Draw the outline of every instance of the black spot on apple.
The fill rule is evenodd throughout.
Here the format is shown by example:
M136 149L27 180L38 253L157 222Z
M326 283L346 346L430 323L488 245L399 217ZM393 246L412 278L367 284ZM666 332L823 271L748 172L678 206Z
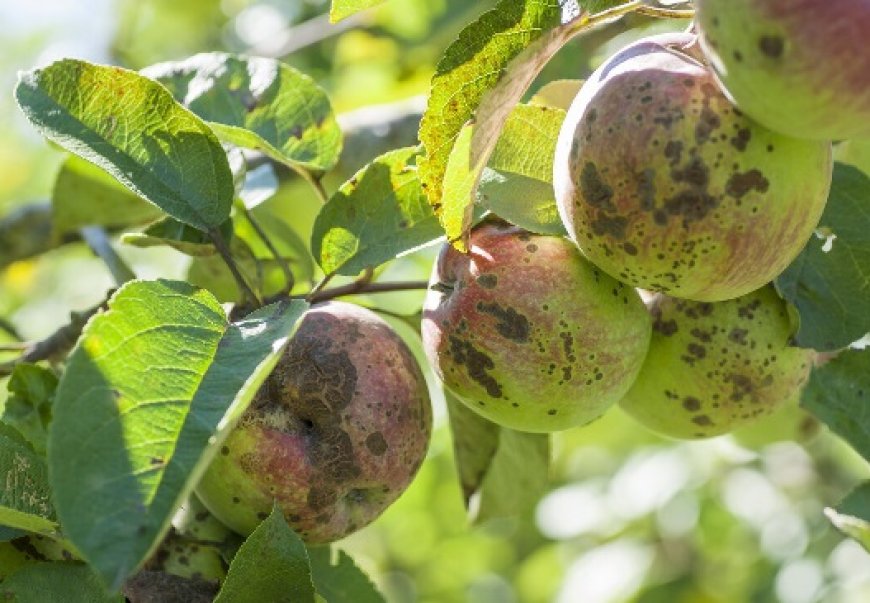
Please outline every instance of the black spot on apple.
M450 346L449 352L456 364L465 366L471 378L485 388L488 394L495 398L501 398L503 394L501 386L487 371L494 369L494 363L490 357L473 346L470 342L454 336L449 336Z
M488 274L483 274L477 277L477 283L482 287L486 289L493 289L497 286L498 282L498 278L496 275L487 273Z
M381 432L374 432L367 437L365 441L365 445L372 454L379 456L383 455L387 449L388 445Z
M477 310L490 315L497 319L496 329L504 338L520 343L525 343L529 342L530 326L528 319L513 308L508 307L506 308L494 302L488 303L478 302L477 306Z

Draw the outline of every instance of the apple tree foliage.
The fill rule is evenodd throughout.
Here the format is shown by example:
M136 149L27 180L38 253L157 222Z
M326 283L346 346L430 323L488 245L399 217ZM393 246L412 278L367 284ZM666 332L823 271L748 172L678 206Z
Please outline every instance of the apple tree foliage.
M120 601L148 576L148 564L216 451L275 364L309 303L342 295L417 288L420 284L381 280L387 262L444 239L464 251L471 226L488 210L532 232L563 235L551 186L553 155L566 104L581 83L563 82L531 91L532 83L564 44L633 12L666 17L692 16L686 6L670 9L642 1L503 0L465 28L445 50L435 72L419 131L419 144L364 158L367 164L332 191L324 183L342 152L343 135L329 98L314 79L276 60L213 52L136 71L69 59L23 73L14 91L18 105L37 131L68 155L56 179L52 201L56 236L79 232L107 264L118 284L98 307L72 316L69 325L0 364L10 394L0 424L0 460L5 486L0 495L2 542L38 535L59 543L58 560L28 559L0 581L0 595L19 601L73 600ZM829 201L814 238L775 283L799 319L798 345L840 354L814 371L801 404L870 462L870 353L849 346L870 331L867 284L870 273L870 177L843 157L835 168ZM229 569L215 596L217 601L380 601L384 598L345 552L306 546L275 511L245 541L224 541L220 552ZM481 521L528 511L547 488L550 438L497 427L446 395L461 491L474 519ZM308 242L289 230L254 219L254 209L277 193L278 174L290 171L309 184L323 202ZM170 247L193 257L187 280L137 279L105 242L105 232L120 233L120 244ZM838 529L870 548L870 491L865 483L826 514ZM376 0L333 0L329 17L335 22L380 3ZM399 317L415 326L398 330L411 341L420 316ZM255 311L227 313L221 302L234 302Z

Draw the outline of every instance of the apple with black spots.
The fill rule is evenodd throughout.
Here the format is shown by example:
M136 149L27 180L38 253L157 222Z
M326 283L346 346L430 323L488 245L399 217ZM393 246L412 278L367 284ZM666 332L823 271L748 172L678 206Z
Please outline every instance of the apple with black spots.
M694 34L669 34L640 40L613 55L587 80L572 104L560 132L554 162L554 184L558 209L568 232L589 260L617 279L637 287L697 301L716 301L738 297L761 287L781 273L802 250L818 222L826 203L832 174L831 143L801 140L775 133L743 114L720 90L699 49Z
M649 317L636 291L611 278L584 259L572 242L563 237L534 234L499 220L488 220L471 231L468 255L445 244L434 266L422 318L422 336L426 355L443 383L468 406L496 424L523 431L548 432L584 425L601 416L625 393L639 371L647 350L651 329Z
M790 320L786 302L779 297L771 284L761 289L736 299L713 303L688 301L660 294L650 300L650 310L654 320L649 353L637 379L620 404L622 409L652 431L677 439L700 439L728 433L740 427L752 424L782 408L796 403L812 367L815 351L790 346L794 330Z
M268 515L276 501L291 527L309 544L336 541L373 521L408 487L425 456L430 438L432 414L426 380L410 349L386 323L373 312L354 304L334 301L315 305L304 314L281 359L221 448L195 490L201 501L216 518L242 535L248 535Z
M866 39L870 26L870 3L863 0L695 0L696 16L701 35L701 45L723 89L744 112L769 128L794 137L823 140L870 138L870 54Z

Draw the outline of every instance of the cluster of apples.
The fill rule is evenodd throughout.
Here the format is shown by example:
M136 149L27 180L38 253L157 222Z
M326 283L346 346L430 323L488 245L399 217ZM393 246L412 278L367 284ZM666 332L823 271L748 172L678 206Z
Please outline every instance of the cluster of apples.
M649 37L624 48L605 61L587 80L570 107L559 138L554 164L554 195L570 239L533 234L494 219L473 230L469 255L444 247L435 269L422 323L426 354L446 386L470 407L496 423L519 430L549 432L587 424L617 404L646 426L669 437L689 439L717 436L752 423L797 399L811 369L815 352L790 346L793 329L787 306L770 283L794 260L814 231L826 203L832 175L832 140L870 136L870 52L834 67L820 60L835 48L861 48L861 35L870 29L870 4L848 0L821 2L785 0L696 0L696 32ZM650 293L645 307L636 288Z
M866 54L834 70L816 58L833 48L852 47L870 27L870 7L862 0L696 0L699 33L650 37L618 51L590 77L573 103L562 130L555 159L555 191L561 217L571 238L534 234L492 217L473 230L468 255L445 245L435 265L421 325L425 351L439 378L468 406L498 424L524 431L549 432L587 424L617 403L653 430L677 438L707 438L756 420L798 396L810 370L814 352L789 346L793 330L786 305L769 283L795 258L812 233L825 205L832 173L831 139L870 136L870 58ZM374 520L409 485L428 448L432 417L425 380L410 350L382 318L354 304L331 302L313 307L303 318L282 359L200 482L196 494L218 519L240 534L249 534L277 500L291 526L309 543L333 542ZM656 293L645 305L637 289Z

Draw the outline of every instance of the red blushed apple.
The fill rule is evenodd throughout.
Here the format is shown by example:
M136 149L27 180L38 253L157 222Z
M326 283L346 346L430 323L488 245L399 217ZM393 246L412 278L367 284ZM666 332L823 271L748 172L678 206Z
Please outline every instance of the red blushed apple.
M435 265L423 312L422 329L424 348L433 367L446 386L473 410L500 425L523 431L548 432L583 425L599 417L628 390L641 367L651 335L651 321L636 291L613 279L585 260L571 242L564 237L536 235L502 221L488 221L471 231L469 254L465 255L446 244Z
M573 102L561 129L554 161L554 187L558 209L567 230L588 259L611 276L636 287L698 301L717 301L738 297L760 288L780 274L802 250L819 220L827 199L832 174L831 143L796 139L776 133L744 115L719 89L693 35L673 34L647 38L630 45L613 55L588 79Z
M740 109L769 128L794 137L824 140L870 138L870 53L866 39L870 26L870 2L864 0L696 0L697 21L701 31L701 42L719 81Z
M304 315L281 360L227 440L197 487L198 496L215 517L241 534L248 534L267 516L276 500L290 525L310 544L335 541L373 521L406 489L426 455L431 431L431 408L425 379L409 348L385 322L369 310L345 302L330 302L315 306Z

